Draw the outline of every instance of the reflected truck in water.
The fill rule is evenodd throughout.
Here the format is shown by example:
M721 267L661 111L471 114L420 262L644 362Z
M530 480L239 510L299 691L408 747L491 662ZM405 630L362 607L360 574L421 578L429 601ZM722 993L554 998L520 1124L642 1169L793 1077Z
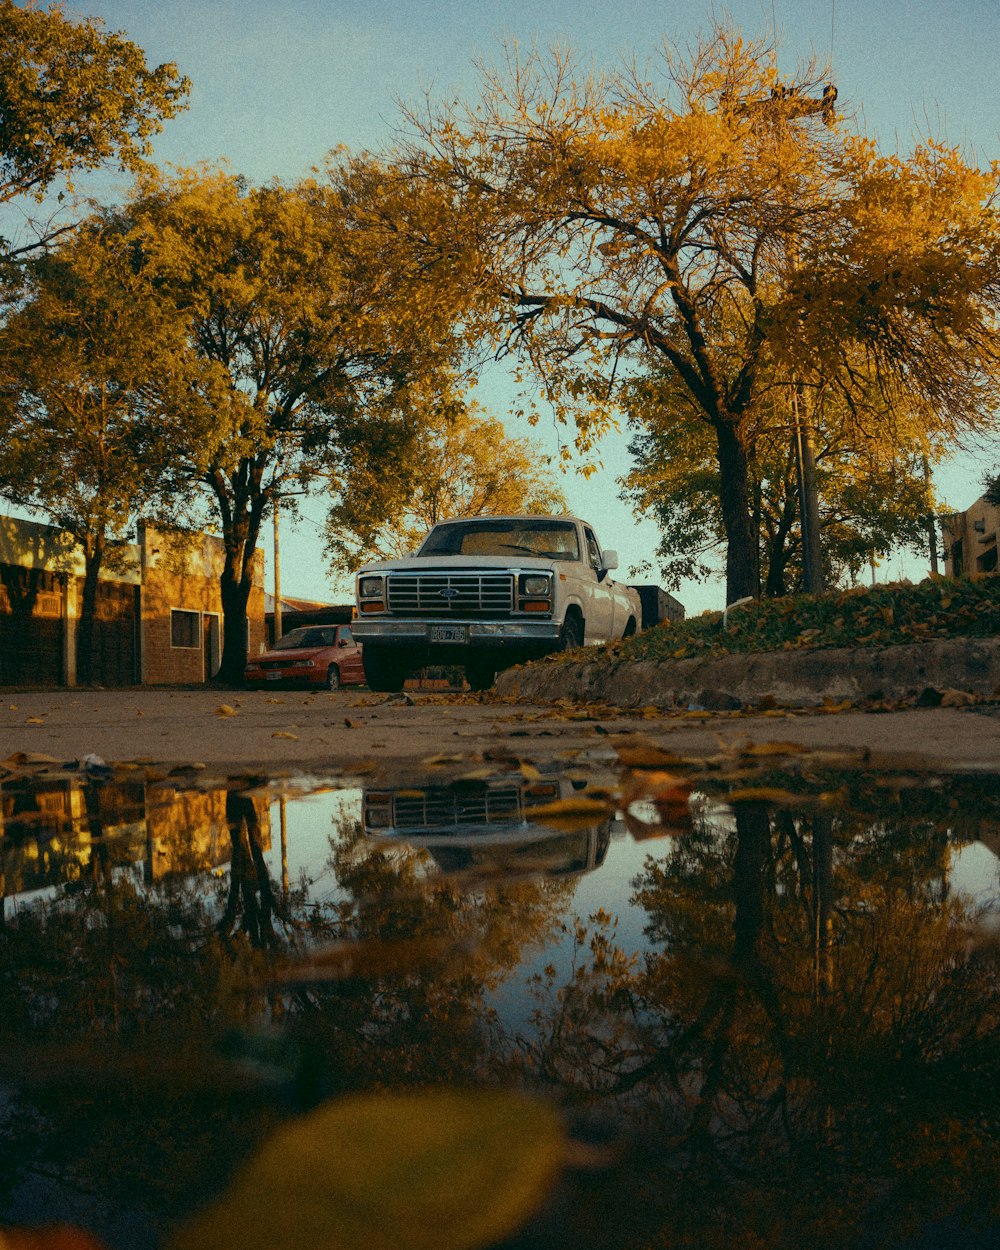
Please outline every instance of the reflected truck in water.
M504 875L534 873L557 876L589 872L603 863L611 840L612 818L561 831L529 818L532 810L571 795L579 784L557 775L526 780L518 773L502 773L490 778L458 779L446 784L368 789L362 795L362 824L368 837L394 838L427 852L441 871Z
M187 1250L185 1222L224 1192L238 1169L277 1127L349 1094L446 1088L529 1092L556 1105L575 1148L549 1197L503 1246L629 1250L823 1246L866 1250L994 1246L1000 1234L1000 929L1000 778L880 771L808 751L789 758L736 750L701 761L609 753L551 776L523 762L414 776L316 781L239 777L214 785L132 771L95 779L53 766L11 768L0 784L0 1227L65 1221L89 1230L112 1250ZM236 1224L213 1245L253 1246L252 1230Z

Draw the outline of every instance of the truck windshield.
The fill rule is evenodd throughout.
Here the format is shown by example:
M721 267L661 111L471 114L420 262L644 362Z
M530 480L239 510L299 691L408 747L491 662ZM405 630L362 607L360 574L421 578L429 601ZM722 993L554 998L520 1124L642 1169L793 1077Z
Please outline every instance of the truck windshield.
M581 557L576 527L572 521L546 520L509 519L475 519L436 526L417 553L419 557L446 555L508 555L517 553L561 561L576 561Z

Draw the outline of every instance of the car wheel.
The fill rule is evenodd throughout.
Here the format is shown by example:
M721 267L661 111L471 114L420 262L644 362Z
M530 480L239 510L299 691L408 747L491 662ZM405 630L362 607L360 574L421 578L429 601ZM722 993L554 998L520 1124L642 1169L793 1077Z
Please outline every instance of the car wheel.
M336 665L330 665L327 671L325 687L329 691L336 691L340 689L341 685L341 679L339 671Z
M584 622L576 611L568 614L561 627L559 647L563 651L569 651L584 645Z

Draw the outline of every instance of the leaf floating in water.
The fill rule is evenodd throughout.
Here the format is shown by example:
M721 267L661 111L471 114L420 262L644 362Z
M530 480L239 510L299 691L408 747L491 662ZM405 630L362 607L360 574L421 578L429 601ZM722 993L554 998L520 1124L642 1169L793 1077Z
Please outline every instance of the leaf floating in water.
M279 1131L240 1174L227 1195L175 1237L170 1250L233 1250L235 1229L240 1250L472 1250L506 1239L533 1215L555 1182L565 1158L565 1138L556 1113L544 1104L506 1093L443 1090L404 1094L356 1096L330 1103Z
M789 741L774 740L761 742L748 741L741 749L740 753L745 756L758 757L789 755L808 753L809 748L801 744Z
M607 817L613 813L615 807L606 800L586 797L581 795L529 808L524 813L527 819L566 830L572 830L592 824Z
M801 804L802 797L784 789L766 787L735 789L727 796L729 803L740 802L766 802L780 804Z

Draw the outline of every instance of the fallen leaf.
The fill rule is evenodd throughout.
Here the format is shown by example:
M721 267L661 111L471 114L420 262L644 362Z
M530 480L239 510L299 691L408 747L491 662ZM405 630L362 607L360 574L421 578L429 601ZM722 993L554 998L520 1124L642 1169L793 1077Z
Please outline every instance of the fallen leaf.
M65 1225L26 1229L8 1228L0 1229L0 1250L104 1250L104 1243L100 1242L89 1233L81 1229Z
M299 735L286 731L275 731L271 736L273 738L297 741L299 740Z
M216 709L216 714L222 717L232 717L238 714L235 708L228 704L221 704Z
M756 757L765 757L779 755L786 755L807 753L809 748L801 744L788 741L770 741L758 743L748 741L740 750L741 755Z
M746 788L734 790L728 794L727 801L731 803L756 801L782 804L793 803L797 804L801 803L801 797L781 788L759 787L757 788Z
M527 819L559 828L571 830L584 825L590 825L612 814L615 809L606 801L580 795L525 809L524 815Z
M949 688L943 691L940 706L943 707L961 707L973 705L979 701L977 696L971 692Z
M236 1228L241 1250L289 1250L308 1247L363 1247L370 1250L467 1250L508 1240L536 1211L555 1184L566 1157L565 1136L557 1113L544 1102L507 1092L443 1090L355 1095L333 1101L281 1128L237 1176L224 1197L172 1238L171 1250L230 1250Z
M28 717L25 722L26 724L35 725L41 725L45 723L44 718L40 717Z
M683 762L679 757L654 745L638 745L636 746L625 746L617 748L619 762L625 767L639 769L659 769L677 765Z

